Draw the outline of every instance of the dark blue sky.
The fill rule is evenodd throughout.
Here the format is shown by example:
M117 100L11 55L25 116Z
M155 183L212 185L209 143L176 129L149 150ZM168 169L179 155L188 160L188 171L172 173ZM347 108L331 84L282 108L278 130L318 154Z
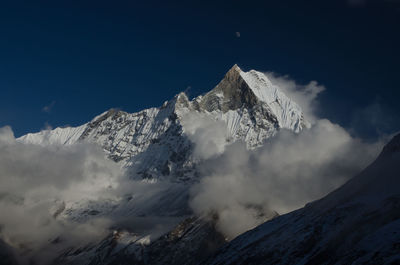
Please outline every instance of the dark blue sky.
M190 86L189 95L194 96L212 89L232 65L238 63L244 70L255 69L289 75L302 84L314 79L327 87L320 100L321 106L320 115L353 130L356 134L367 137L400 129L399 87L400 39L400 3L394 0L268 1L241 1L216 1L212 3L187 1L183 3L174 2L134 1L18 1L1 1L0 9L0 126L11 125L17 136L40 130L47 123L54 127L65 125L80 125L109 108L116 107L131 112L159 105ZM49 111L43 111L44 106L50 106ZM235 32L241 32L241 37L237 38Z

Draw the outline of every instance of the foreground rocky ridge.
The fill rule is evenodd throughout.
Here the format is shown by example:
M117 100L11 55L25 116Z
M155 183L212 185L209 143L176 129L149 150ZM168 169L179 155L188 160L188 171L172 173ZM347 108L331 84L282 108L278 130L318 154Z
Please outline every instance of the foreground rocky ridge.
M303 208L271 220L238 237L224 247L204 264L400 264L400 177L398 167L400 160L400 133L386 145L378 159L358 175L339 188L323 198L307 205Z
M214 223L193 216L185 219L173 229L153 242L150 242L148 238L144 237L140 237L125 231L116 231L103 240L98 244L87 246L81 248L68 250L57 259L53 264L118 264L122 265L135 264L141 265L156 264L200 264L218 250L221 246L227 242L225 238L214 228Z

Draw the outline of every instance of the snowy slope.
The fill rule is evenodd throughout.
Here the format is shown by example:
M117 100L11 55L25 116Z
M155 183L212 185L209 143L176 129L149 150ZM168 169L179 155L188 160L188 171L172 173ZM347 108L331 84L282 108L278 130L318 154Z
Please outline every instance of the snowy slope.
M302 120L302 111L300 107L283 93L278 86L272 84L270 80L263 74L256 71L252 70L248 72L240 72L241 76L249 86L258 99L268 104L268 105L277 118L280 125L280 127L289 129L293 130L297 132L301 130L305 126L309 126L307 123L301 124Z
M301 209L269 221L238 237L218 252L207 264L400 264L400 177L398 167L400 160L400 133L385 147L378 159L361 173L322 199L307 205Z
M43 145L55 144L62 145L68 145L76 143L86 128L86 124L76 127L61 128L57 128L53 130L44 130L38 133L30 133L19 138L20 141L28 143Z

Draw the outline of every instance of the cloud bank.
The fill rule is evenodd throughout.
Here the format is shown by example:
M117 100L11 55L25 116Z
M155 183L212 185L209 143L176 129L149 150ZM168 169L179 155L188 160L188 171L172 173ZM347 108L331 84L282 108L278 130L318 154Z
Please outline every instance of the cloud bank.
M18 256L20 263L29 263L33 260L39 264L45 264L57 255L61 249L83 244L103 238L111 221L103 218L94 218L84 223L73 222L59 216L66 206L66 201L71 203L86 199L96 199L109 196L108 190L115 184L120 174L119 168L112 162L106 159L103 151L98 147L87 144L82 144L71 146L54 146L46 147L24 144L17 142L10 127L2 127L0 131L0 199L0 236L4 242L19 252Z
M52 264L53 260L70 248L76 249L100 241L114 229L126 230L141 236L146 236L151 239L156 238L170 230L181 220L183 215L188 215L189 208L184 209L180 202L187 199L187 188L174 183L160 182L154 183L131 179L127 173L116 163L108 159L102 148L96 145L82 142L74 145L56 145L44 146L21 143L16 140L10 127L2 127L0 131L0 212L5 214L0 214L0 239L15 251L15 256L20 264ZM88 210L99 211L94 215L86 214ZM182 214L173 215L178 209Z
M195 159L200 160L208 159L216 156L222 154L224 150L226 145L227 133L226 126L225 122L219 120L215 120L205 114L197 112L191 112L183 116L181 121L184 128L186 134L193 143L195 143L194 150L193 154Z

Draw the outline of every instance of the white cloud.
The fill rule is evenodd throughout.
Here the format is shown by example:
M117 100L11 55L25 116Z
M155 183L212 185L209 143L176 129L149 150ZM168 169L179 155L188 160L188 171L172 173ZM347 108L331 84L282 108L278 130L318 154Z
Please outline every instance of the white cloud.
M57 102L53 101L51 103L43 107L42 110L43 112L50 113L55 105L56 103Z
M400 118L392 112L393 111L383 105L379 101L379 99L375 99L372 103L362 108L356 110L352 113L351 118L351 133L357 135L361 135L365 137L369 136L373 138L380 137L386 137L387 135L392 133L393 129L400 129L398 128L393 128L394 125L400 124Z
M205 114L200 113L196 112L187 112L182 118L182 124L185 130L186 134L193 143L195 143L194 156L197 159L207 159L215 156L221 154L224 150L227 143L226 140L227 139L226 124L222 121L217 121L213 119Z
M76 202L86 199L95 199L110 196L109 187L118 184L117 181L121 173L115 163L106 159L103 151L98 147L87 144L68 146L57 146L45 147L20 143L16 141L10 127L2 127L0 131L0 212L5 214L0 214L0 237L9 245L20 251L23 250L24 255L20 255L21 262L29 263L30 258L41 264L45 264L61 249L98 239L104 236L107 230L110 220L94 218L85 223L77 223L57 216L58 207L65 207L64 202ZM58 244L49 244L49 242L58 238Z
M308 202L319 198L341 185L350 177L357 173L373 160L381 147L382 143L368 144L353 138L341 127L326 120L318 120L310 130L304 130L298 134L287 131L282 131L275 137L271 139L261 148L254 151L247 151L244 143L237 143L227 147L221 156L204 162L201 167L205 177L192 190L191 206L196 213L203 216L218 216L217 228L230 239L264 221L276 211L280 214L288 212L303 206Z

